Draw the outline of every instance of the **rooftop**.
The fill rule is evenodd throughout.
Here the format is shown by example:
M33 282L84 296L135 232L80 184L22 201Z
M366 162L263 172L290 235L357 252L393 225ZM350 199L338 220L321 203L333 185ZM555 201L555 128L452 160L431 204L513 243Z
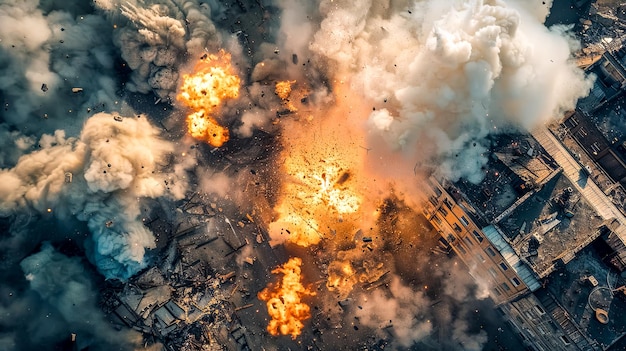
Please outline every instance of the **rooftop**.
M529 135L518 133L493 135L490 159L485 169L485 176L482 182L478 184L474 184L462 179L453 185L464 194L469 202L480 212L481 219L488 223L499 220L503 214L522 199L528 196L557 173L559 172L559 168L538 143Z
M502 220L499 225L515 250L530 266L540 277L544 277L555 269L558 262L567 262L572 259L575 254L599 235L599 227L604 223L594 210L576 190L565 176L559 174L553 178L536 193L511 212L509 216Z
M552 274L548 277L545 291L541 291L537 294L551 294L563 308L567 311L569 315L588 336L601 344L604 349L626 334L626 321L623 317L626 312L626 295L618 289L626 283L624 279L618 276L616 271L611 270L601 259L604 251L601 241L599 240L583 250L561 270ZM607 311L608 319L604 325L596 315L601 310Z

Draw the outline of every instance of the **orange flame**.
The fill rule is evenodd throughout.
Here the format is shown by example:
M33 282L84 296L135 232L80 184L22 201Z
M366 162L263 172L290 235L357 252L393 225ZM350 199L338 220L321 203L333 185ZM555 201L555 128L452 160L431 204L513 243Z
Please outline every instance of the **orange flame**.
M286 159L284 165L286 173L292 176L293 181L283 184L283 192L294 196L283 197L275 209L279 215L278 219L270 225L270 230L275 233L281 231L281 235L288 234L288 241L297 245L305 247L318 244L324 236L321 224L333 215L343 216L357 213L363 200L361 195L354 188L354 176L349 169L350 162L336 157L328 157L312 163L307 156L302 155L301 157L290 157Z
M292 258L286 263L272 271L273 274L283 274L282 280L276 285L271 284L257 294L259 299L267 302L268 313L272 319L270 321L267 327L268 332L273 335L291 335L293 340L301 333L304 326L303 321L311 317L310 311L310 307L301 301L302 296L312 296L316 293L303 286L301 282L301 267L302 261L299 257Z
M287 99L291 93L292 89L292 84L293 84L297 81L293 80L295 81L280 81L276 83L275 87L275 91L278 96L283 100Z
M235 73L231 63L231 56L222 49L216 54L206 55L195 65L194 74L183 74L183 81L177 99L194 111L187 116L187 123L188 131L194 138L205 141L215 147L219 147L229 140L229 130L219 124L213 115L225 98L237 98L239 94L240 79Z
M276 83L275 88L275 92L278 97L282 100L283 104L289 111L297 113L298 109L291 100L290 97L292 93L292 85L297 81L293 80L291 81L280 81Z

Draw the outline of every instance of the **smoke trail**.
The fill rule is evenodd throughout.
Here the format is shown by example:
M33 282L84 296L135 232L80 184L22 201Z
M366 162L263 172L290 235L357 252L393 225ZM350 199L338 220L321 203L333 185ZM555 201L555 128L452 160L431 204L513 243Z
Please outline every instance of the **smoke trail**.
M147 265L144 259L145 250L155 247L154 237L141 221L139 199L166 196L182 198L186 184L173 173L160 173L161 167L167 163L174 146L158 137L159 131L140 115L134 118L124 118L103 113L99 113L88 119L79 138L66 138L64 132L59 130L53 135L44 134L39 142L39 150L22 156L13 168L0 170L0 216L5 217L29 208L41 213L52 213L61 219L73 216L87 223L92 234L92 259L105 277L125 279Z

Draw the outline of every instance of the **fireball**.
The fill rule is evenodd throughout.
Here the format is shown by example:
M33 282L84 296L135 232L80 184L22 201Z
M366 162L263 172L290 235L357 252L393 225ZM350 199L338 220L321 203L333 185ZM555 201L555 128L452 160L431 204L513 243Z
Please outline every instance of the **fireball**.
M221 49L217 54L205 55L196 65L193 73L183 75L183 81L177 99L193 111L187 117L187 126L189 134L195 138L206 142L215 147L219 147L229 140L229 133L228 129L219 124L214 115L225 99L232 99L237 98L239 94L240 80L231 64L231 56Z
M301 268L302 260L297 257L291 259L280 267L273 270L272 274L283 274L282 280L275 285L270 284L267 288L258 293L258 298L263 301L266 301L268 310L271 320L266 328L271 335L290 335L294 339L301 334L304 324L303 322L311 317L310 311L310 307L301 301L302 297L315 295L315 292L305 287L301 281Z

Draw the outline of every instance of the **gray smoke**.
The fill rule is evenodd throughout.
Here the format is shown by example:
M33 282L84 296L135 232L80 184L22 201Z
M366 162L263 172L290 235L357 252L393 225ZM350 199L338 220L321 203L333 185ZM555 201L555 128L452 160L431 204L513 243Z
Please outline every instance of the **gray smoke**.
M90 13L77 16L63 10L54 10L44 13L37 0L5 1L0 5L0 73L3 77L0 83L0 99L3 105L0 115L4 124L17 127L29 134L47 132L62 128L69 134L77 134L85 118L93 111L118 111L121 107L116 96L116 84L113 48L111 44L111 26L103 17Z
M202 2L183 0L155 1L150 4L140 0L129 1L115 0L95 1L97 7L107 12L114 24L113 40L121 52L121 56L132 71L130 81L126 83L126 89L133 92L146 93L153 92L160 98L174 101L181 69L187 65L189 57L199 58L204 51L215 52L219 49L222 43L221 37L211 18L222 11L220 3L212 1Z
M140 219L140 199L167 196L175 199L183 196L186 185L174 173L160 173L160 167L167 164L174 145L158 138L159 131L151 125L144 116L125 118L100 112L87 120L79 138L67 138L62 130L57 130L54 135L44 134L39 141L39 150L22 156L13 168L0 170L0 216L5 217L30 209L40 213L54 213L58 218L63 219L73 216L87 223L92 234L92 259L105 277L126 279L148 264L144 259L145 250L155 247L154 237Z

